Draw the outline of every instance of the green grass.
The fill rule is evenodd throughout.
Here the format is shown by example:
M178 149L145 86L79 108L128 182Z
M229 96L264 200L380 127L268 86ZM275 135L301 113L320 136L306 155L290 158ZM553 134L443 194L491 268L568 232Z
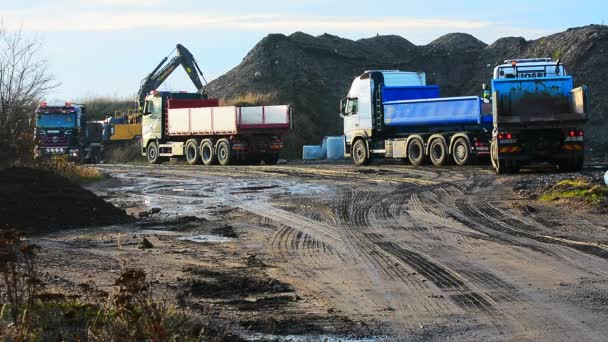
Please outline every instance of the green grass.
M608 187L601 185L591 183L583 179L575 179L573 180L564 180L555 185L550 191L539 198L542 201L549 202L563 199L579 201L591 205L598 205L603 201L608 200Z

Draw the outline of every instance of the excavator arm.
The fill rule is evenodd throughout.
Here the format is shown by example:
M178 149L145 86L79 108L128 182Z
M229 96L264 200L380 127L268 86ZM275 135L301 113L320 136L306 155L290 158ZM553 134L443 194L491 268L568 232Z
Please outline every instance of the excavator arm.
M169 57L165 57L157 66L142 82L138 94L138 99L139 110L142 110L146 96L153 90L157 89L173 72L181 64L200 94L206 96L205 89L201 79L207 83L193 55L181 44L177 44L176 48L177 52L177 56L174 57L165 65Z

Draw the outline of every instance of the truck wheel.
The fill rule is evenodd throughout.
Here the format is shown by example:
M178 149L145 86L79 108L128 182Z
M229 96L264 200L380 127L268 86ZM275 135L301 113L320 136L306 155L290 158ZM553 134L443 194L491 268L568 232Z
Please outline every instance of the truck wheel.
M231 161L232 157L232 151L230 145L228 141L223 140L221 141L220 141L217 147L217 157L220 164L220 165L225 166L229 165Z
M359 166L366 165L370 163L370 160L367 146L366 142L362 139L359 139L353 144L352 149L352 157L355 164Z
M468 142L465 138L461 137L456 139L453 146L452 150L452 154L454 162L459 166L464 166L469 162L470 156L470 146Z
M436 138L431 143L429 149L429 153L431 161L434 165L439 167L444 165L447 160L447 148L445 143L442 139Z
M198 144L193 140L189 140L191 141L188 141L185 147L185 151L186 157L188 164L193 165L200 164L201 160L200 151Z
M94 150L93 152L92 150L91 163L92 164L94 165L99 163L99 152L98 150Z
M160 162L159 151L157 142L152 142L148 145L147 150L147 158L149 163L154 164L159 164Z
M265 155L263 158L265 165L276 165L278 161L279 157L278 153L271 153L273 154Z
M207 166L216 164L217 162L217 156L214 150L213 144L212 144L210 140L204 140L201 145L200 150L202 158L203 163Z
M414 138L409 142L407 150L408 154L408 158L411 164L415 166L419 166L423 164L425 157L425 153L424 146L422 140L418 138Z
M584 165L584 155L582 154L580 155L575 156L574 166L573 171L578 172L579 172L583 169Z

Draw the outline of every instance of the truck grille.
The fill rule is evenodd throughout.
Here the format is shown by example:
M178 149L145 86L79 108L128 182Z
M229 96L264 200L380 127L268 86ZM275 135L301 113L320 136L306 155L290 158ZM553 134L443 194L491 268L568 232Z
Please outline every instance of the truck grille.
M63 136L54 136L50 137L41 137L40 140L40 146L45 148L48 147L67 147L69 141L69 137Z

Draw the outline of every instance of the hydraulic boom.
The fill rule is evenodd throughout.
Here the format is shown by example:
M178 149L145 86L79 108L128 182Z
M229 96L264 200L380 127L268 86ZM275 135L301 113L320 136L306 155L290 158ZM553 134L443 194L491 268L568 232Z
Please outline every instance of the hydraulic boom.
M147 95L152 91L158 88L172 73L180 64L182 66L190 78L200 94L206 95L204 86L201 80L206 81L193 55L181 44L177 44L176 48L177 52L177 56L174 57L165 65L169 57L165 57L147 77L142 82L137 97L140 113L143 108L144 102Z

